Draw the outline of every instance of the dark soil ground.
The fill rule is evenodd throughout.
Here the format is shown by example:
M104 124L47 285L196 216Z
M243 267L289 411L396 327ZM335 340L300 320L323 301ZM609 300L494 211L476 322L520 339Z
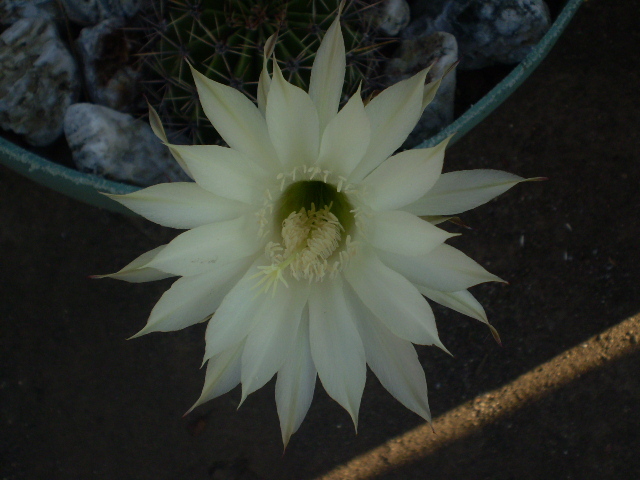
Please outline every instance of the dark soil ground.
M503 337L504 347L496 345L484 325L443 309L436 310L441 336L455 358L432 348L418 348L427 373L436 434L391 397L371 374L364 393L357 436L346 413L319 387L308 416L283 456L272 384L253 394L237 412L238 389L182 417L197 397L202 383L203 326L125 341L144 325L148 312L169 283L133 285L110 280L89 280L89 274L110 272L175 235L173 231L80 204L0 168L0 281L0 479L105 479L202 480L215 479L310 480L318 477L353 479L640 479L640 351L638 333L640 305L640 134L640 36L638 26L639 1L588 0L547 59L515 95L449 151L445 169L498 168L526 176L547 176L548 182L522 184L493 202L463 216L472 227L453 243L511 284L484 285L473 289ZM585 356L598 355L596 366L565 377L565 351L584 345ZM620 335L599 334L633 316ZM504 414L491 416L464 406L480 404ZM396 454L398 444L418 454L409 457ZM472 400L488 391L498 391L480 400ZM361 455L359 467L348 462Z

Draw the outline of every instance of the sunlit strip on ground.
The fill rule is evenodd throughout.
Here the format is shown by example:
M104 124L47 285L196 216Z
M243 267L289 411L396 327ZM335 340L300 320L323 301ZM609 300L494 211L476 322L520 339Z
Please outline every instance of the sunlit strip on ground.
M640 349L640 313L568 350L521 376L509 384L480 396L457 407L434 420L433 427L437 434L433 433L429 425L425 424L394 438L324 475L315 480L359 480L372 479L429 456L447 445L464 438L510 414L550 394L589 371L604 367L609 363Z

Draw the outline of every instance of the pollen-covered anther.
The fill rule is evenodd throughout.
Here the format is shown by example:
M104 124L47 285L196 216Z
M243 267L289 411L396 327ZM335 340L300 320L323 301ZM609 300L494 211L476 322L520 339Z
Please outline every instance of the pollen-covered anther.
M321 280L331 267L327 259L337 250L340 244L343 228L338 219L330 210L330 206L326 206L318 211L313 203L308 211L302 208L297 212L292 212L283 222L281 234L284 247L283 257L288 264L291 275L296 279Z
M320 281L327 275L331 276L340 270L347 259L343 252L336 252L341 248L343 228L338 219L331 211L331 205L318 210L313 203L310 209L301 208L298 212L293 212L283 221L281 232L282 242L269 242L265 248L265 252L272 262L272 265L260 268L262 274L270 278L261 280L260 284L266 284L264 290L274 289L279 280L286 285L283 274L286 270L296 280Z

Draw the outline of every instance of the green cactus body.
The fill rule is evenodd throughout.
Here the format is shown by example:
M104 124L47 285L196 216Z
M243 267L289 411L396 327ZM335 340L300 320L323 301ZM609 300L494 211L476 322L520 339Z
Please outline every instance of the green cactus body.
M187 61L209 78L236 88L255 98L257 83L262 66L263 43L276 31L280 35L274 52L287 79L305 90L308 86L310 71L319 42L329 26L337 10L337 0L167 0L151 15L147 14L148 46L141 56L153 72L154 79L147 83L146 94L150 102L158 109L163 120L172 129L187 133L191 140L197 143L219 143L217 136L201 110ZM368 9L377 3L358 0L350 0L343 11L342 20L347 56L346 94L352 94L362 81L363 93L377 88L377 67L383 58L378 50L386 39L376 38L375 32L368 19Z

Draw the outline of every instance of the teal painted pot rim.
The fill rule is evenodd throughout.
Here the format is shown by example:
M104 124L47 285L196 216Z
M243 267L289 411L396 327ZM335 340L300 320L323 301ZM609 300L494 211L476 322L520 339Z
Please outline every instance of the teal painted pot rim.
M95 175L83 173L48 160L22 148L0 137L0 163L42 185L88 204L131 215L131 211L100 193L123 194L135 191L142 188L104 179ZM421 144L416 148L426 148L436 145L450 135L455 134L450 145L461 138L512 94L533 71L547 55L578 9L583 0L568 0L561 12L547 33L525 59L519 64L499 83L478 102L447 127Z

